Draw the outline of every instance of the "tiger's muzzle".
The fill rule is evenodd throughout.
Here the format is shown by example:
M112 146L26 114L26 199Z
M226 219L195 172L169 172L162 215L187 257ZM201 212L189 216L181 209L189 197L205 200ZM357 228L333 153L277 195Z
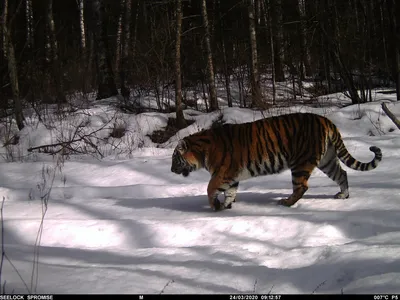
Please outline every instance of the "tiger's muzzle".
M187 177L191 171L192 172L194 170L193 166L187 163L179 153L174 153L172 160L171 172L178 174L182 174L185 177Z

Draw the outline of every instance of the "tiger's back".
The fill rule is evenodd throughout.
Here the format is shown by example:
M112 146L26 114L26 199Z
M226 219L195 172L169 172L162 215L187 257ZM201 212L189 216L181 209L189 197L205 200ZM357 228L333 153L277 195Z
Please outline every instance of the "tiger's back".
M380 149L376 147L369 148L375 153L375 157L370 163L362 163L354 159L348 152L344 145L340 134L336 126L328 119L318 115L307 113L294 113L241 124L227 124L200 132L183 139L183 143L190 149L184 153L188 165L196 165L195 170L203 166L211 173L211 178L208 188L208 194L211 207L218 206L217 196L221 192L225 192L225 206L230 206L235 199L239 181L258 176L278 173L289 168L292 172L293 194L287 199L281 201L280 204L290 206L297 202L308 188L307 182L314 168L319 168L340 186L341 190L335 197L340 198L345 198L349 197L346 171L341 168L338 158L349 167L358 170L370 170L376 167L382 156Z

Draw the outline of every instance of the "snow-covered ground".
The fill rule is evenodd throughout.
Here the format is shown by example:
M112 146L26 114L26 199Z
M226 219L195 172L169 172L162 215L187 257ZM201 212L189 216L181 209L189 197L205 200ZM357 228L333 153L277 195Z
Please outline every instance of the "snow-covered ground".
M369 161L373 154L368 149L372 144L382 148L383 159L378 168L369 172L357 172L347 168L351 198L344 200L331 199L339 187L317 169L310 178L310 188L302 200L290 208L275 205L277 201L291 193L291 178L289 173L251 179L240 184L238 199L231 210L213 212L208 206L206 191L209 175L204 169L184 178L170 172L171 154L178 139L208 126L219 116L219 112L207 115L186 109L185 115L195 121L158 148L146 135L166 125L170 114L146 113L138 115L118 115L115 119L129 127L124 137L100 146L103 156L72 155L58 168L54 157L44 154L28 154L27 148L55 142L63 135L73 135L77 124L84 121L83 130L98 130L99 138L106 140L111 128L102 128L115 114L107 104L85 108L59 122L59 127L46 126L35 121L33 114L27 117L28 126L21 134L21 140L15 149L25 162L0 162L0 199L4 198L3 219L5 257L1 279L7 292L22 293L35 291L41 293L320 293L400 293L400 132L383 112L378 101L358 106L324 106L317 108L298 106L264 112L265 116L294 111L308 111L325 115L335 122L341 131L346 145L352 155L362 161ZM262 113L238 108L223 108L222 121L239 123L262 118ZM388 107L400 118L400 103L391 103ZM48 198L47 210L41 227L44 204ZM113 152L117 140L122 151Z

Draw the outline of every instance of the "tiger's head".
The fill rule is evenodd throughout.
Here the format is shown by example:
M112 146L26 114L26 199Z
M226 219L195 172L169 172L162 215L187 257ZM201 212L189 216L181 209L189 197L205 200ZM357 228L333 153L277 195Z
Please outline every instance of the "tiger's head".
M171 171L177 174L181 174L186 178L191 172L196 170L202 167L202 164L199 158L199 155L190 148L189 142L182 138L178 143L173 153L172 158L172 162Z

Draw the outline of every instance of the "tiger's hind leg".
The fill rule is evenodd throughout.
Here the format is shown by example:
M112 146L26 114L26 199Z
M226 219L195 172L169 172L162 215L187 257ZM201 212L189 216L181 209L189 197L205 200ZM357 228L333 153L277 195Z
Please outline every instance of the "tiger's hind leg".
M344 199L349 198L349 191L348 186L347 171L343 170L333 148L329 148L327 153L321 161L318 167L324 173L335 182L339 185L340 191L333 198L340 199Z
M304 194L308 189L308 180L310 176L316 165L312 164L307 164L306 166L296 167L291 170L292 176L293 193L286 199L283 199L278 202L279 205L288 206L288 207L293 205L300 199L301 199Z

